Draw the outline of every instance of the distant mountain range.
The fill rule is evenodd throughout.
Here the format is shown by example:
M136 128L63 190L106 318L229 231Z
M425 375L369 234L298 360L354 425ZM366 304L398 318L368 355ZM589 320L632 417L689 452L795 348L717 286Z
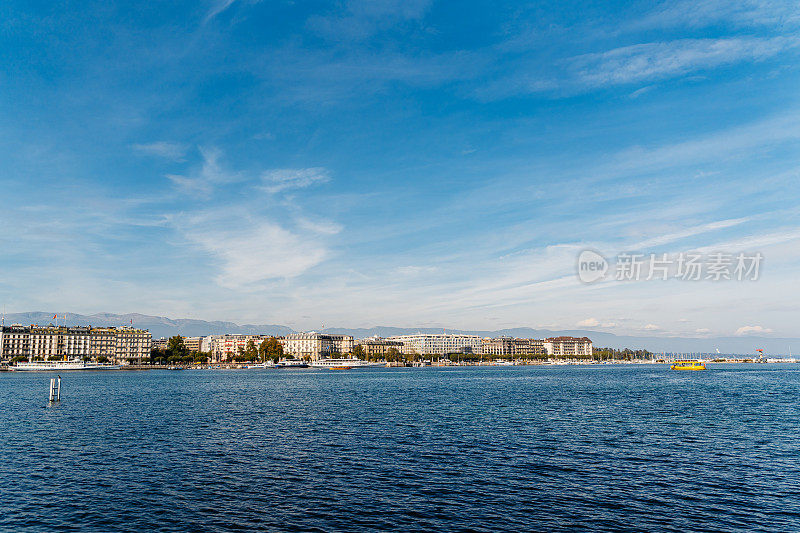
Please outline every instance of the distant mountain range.
M606 332L587 330L549 330L526 328L514 328L498 330L469 330L447 329L446 332L496 337L502 335L526 338L542 338L564 335L590 338L596 347L646 349L655 352L693 352L714 353L717 349L724 354L754 354L757 348L763 348L766 355L786 355L793 348L800 351L800 338L779 338L747 336L737 337L691 338L687 337L655 337L621 336ZM133 325L151 331L154 338L167 337L174 335L197 336L228 333L282 335L295 332L291 327L273 324L257 325L249 324L241 325L231 322L190 319L177 319L139 314L121 314L101 313L90 315L68 313L63 316L59 315L58 322L73 326L79 325L100 327ZM418 333L442 333L442 328L406 328L382 326L376 326L371 328L325 328L323 332L352 335L356 338L364 338L376 335L383 337L395 335ZM5 325L16 323L26 325L34 324L45 325L55 322L52 314L41 312L9 313L5 318Z

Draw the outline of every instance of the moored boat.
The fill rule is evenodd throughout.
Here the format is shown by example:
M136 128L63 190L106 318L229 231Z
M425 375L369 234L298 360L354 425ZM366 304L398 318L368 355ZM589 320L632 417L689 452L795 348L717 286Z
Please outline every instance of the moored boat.
M310 363L310 366L314 368L322 368L338 370L342 370L354 368L371 366L368 362L353 358L337 358L333 359L319 359Z
M305 361L298 359L286 359L279 361L278 366L280 368L308 368L309 364Z
M63 361L41 361L19 362L12 368L16 371L61 371L84 370L113 370L120 369L122 365L117 365L109 363L100 363L83 361L78 359Z

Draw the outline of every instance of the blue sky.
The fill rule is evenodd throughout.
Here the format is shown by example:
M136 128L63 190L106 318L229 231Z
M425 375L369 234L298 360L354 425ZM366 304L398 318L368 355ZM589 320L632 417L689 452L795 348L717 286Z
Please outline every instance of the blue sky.
M239 0L147 3L11 1L0 6L0 247L0 299L10 311L125 312L289 325L298 329L384 325L494 329L523 326L558 329L584 328L630 334L697 336L747 334L796 337L798 318L796 267L800 258L800 7L794 2L553 2L549 3L394 1L295 2ZM577 254L588 247L610 257L625 251L672 253L691 250L763 253L763 272L757 282L663 281L580 283L574 271Z

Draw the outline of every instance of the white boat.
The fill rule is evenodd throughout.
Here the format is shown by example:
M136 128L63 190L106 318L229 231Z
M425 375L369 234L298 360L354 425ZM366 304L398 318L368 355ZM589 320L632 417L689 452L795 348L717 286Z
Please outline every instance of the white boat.
M286 359L279 361L277 366L281 368L308 368L309 364L305 361L298 359Z
M18 362L13 369L16 371L61 371L84 370L111 370L120 369L122 365L117 365L109 363L86 362L78 359L63 361L46 361Z
M314 368L341 369L347 369L373 366L371 363L353 358L337 358L335 359L319 359L310 363L310 366Z

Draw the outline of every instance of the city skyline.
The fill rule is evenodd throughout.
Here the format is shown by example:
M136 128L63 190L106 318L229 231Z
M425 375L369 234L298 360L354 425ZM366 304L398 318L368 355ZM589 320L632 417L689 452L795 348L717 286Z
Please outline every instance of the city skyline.
M226 0L129 7L100 3L51 5L52 17L18 2L2 21L2 136L0 302L9 313L51 309L88 314L107 312L283 324L302 332L326 324L352 328L385 325L495 330L518 327L656 336L797 336L793 269L800 257L798 64L800 12L793 2L626 3L538 8L471 2L454 11L434 2L348 2L334 7ZM626 252L675 254L688 251L764 254L758 281L658 281L581 283L576 274L577 256L586 249L611 257Z

